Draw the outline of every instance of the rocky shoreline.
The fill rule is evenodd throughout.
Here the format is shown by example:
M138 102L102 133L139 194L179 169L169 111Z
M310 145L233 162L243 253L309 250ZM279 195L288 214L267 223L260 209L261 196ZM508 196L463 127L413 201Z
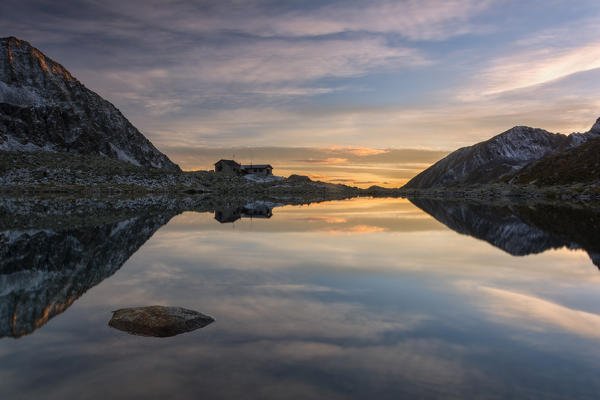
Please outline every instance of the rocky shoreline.
M131 193L140 195L145 194L160 193L238 197L250 196L261 197L275 197L306 199L330 199L356 196L360 193L360 189L344 185L313 181L306 177L294 175L287 178L275 179L263 183L241 177L215 173L214 171L181 171L135 166L128 163L99 156L52 152L14 152L0 151L0 193L8 194L30 193L28 194L65 193L78 194L84 196L101 196Z
M596 185L577 184L567 185L539 186L531 184L518 184L496 183L494 184L486 184L466 186L450 187L442 187L426 189L399 189L403 197L422 197L444 199L485 200L490 201L502 199L507 200L523 200L554 201L577 202L600 202L600 186Z
M266 209L271 210L275 207L287 205L306 205L326 201L348 199L346 196L323 198L314 197L308 200L300 198L285 198L246 196L242 197L220 196L209 196L193 194L146 194L142 195L134 194L105 195L99 197L60 193L56 194L14 194L0 195L0 230L15 229L61 229L67 226L75 228L108 224L131 218L140 214L172 217L184 212L214 213L231 211L250 212L254 210Z

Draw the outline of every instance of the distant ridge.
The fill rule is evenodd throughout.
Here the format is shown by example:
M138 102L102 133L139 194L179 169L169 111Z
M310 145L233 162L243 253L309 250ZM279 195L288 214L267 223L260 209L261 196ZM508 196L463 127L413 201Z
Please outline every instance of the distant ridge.
M179 170L178 166L162 153L122 115L118 109L82 84L62 66L25 41L12 37L0 38L0 150L13 151L50 151L100 155L140 166Z
M527 165L540 159L578 147L592 139L600 137L600 118L587 133L575 133L568 135L551 133L545 130L523 126L517 126L490 139L471 146L458 149L410 180L404 187L408 189L420 189L490 183L496 182L502 178L515 173Z

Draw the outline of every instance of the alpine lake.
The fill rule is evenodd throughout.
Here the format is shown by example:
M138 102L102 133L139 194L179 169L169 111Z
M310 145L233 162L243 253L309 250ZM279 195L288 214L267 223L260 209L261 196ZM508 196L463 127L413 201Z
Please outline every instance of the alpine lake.
M0 231L0 397L4 399L232 399L597 399L600 389L600 207L557 204L459 202L447 200L389 198L358 198L300 205L282 205L252 201L243 206L152 212L142 208L99 218L96 212L50 225L43 217L15 223L10 211L18 200L3 200L4 225ZM168 337L140 336L108 326L116 309L155 305L185 307L215 319L201 328Z

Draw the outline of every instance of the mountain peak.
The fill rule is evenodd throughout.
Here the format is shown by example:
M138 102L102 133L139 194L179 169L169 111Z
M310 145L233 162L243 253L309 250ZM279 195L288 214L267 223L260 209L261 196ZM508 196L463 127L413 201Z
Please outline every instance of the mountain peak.
M7 36L9 37L4 37L0 38L0 43L4 44L5 43L9 44L18 45L26 44L30 46L31 46L29 43L16 37L12 36Z
M99 155L121 160L140 166L174 169L179 169L168 157L155 148L152 143L131 124L114 105L87 88L81 83L62 65L48 57L28 42L11 36L0 39L0 150L17 151L52 151Z
M39 50L26 41L25 41L12 36L0 39L0 51L5 54L1 58L5 58L10 66L8 72L12 75L8 79L15 81L25 78L24 73L29 72L28 75L42 72L72 81L76 79L60 64L46 56Z
M508 138L512 140L518 138L534 138L543 136L550 133L547 131L539 128L535 128L527 126L519 126L515 126L495 136L487 141L494 141L495 139Z

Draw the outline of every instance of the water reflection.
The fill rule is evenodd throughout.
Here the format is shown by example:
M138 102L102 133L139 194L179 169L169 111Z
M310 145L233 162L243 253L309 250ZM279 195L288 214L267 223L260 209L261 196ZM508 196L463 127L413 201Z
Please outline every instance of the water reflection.
M600 276L580 247L592 252L596 228L586 226L595 216L577 211L560 210L584 234L594 235L587 242L569 228L552 227L556 213L517 213L519 205L501 208L468 205L451 214L452 227L463 233L476 232L485 242L455 233L405 199L358 199L301 206L276 207L270 219L241 218L234 224L222 224L215 220L216 203L173 208L166 216L131 209L126 218L72 227L65 220L64 228L36 227L3 229L3 244L19 236L24 244L41 231L65 236L59 245L75 254L92 253L76 262L60 253L53 264L86 265L97 272L98 282L82 274L80 279L97 284L62 314L34 333L16 340L0 339L0 389L7 398L73 398L85 392L87 398L251 398L270 399L425 398L594 398L600 387L595 371L600 367L599 339L600 313ZM174 305L208 312L219 321L199 330L161 340L121 334L106 325L112 310L151 304ZM32 303L49 304L33 280L22 280L30 288ZM33 243L10 248L16 261L19 248L32 250L32 260L45 253ZM129 261L101 264L100 253L119 253ZM513 257L488 243L525 254L539 250L536 256ZM21 272L24 264L14 261L2 276ZM75 271L73 278L63 273L61 280L80 280ZM13 290L11 285L4 285L1 293ZM55 282L47 277L39 286ZM111 244L84 245L93 241ZM543 245L534 247L536 237Z
M59 229L17 229L0 232L0 336L19 337L32 332L63 311L88 290L112 275L162 226L168 222L180 210L163 214L139 215L107 224L70 228L67 224ZM513 255L520 256L565 247L572 249L585 249L594 263L600 267L600 242L596 240L600 235L600 211L590 208L572 208L564 206L513 204L504 206L453 201L417 198L409 200L414 204L454 231L481 239ZM409 231L428 231L439 229L430 219L410 208L405 200L371 200L367 202L340 201L303 208L301 212L287 208L280 209L280 218L263 225L239 225L237 229L269 232L319 232L331 235L357 235L378 232ZM243 218L272 218L273 208L279 204L259 201L233 205L223 204L204 207L214 209L214 218L221 223L233 222ZM191 215L187 218L195 229L202 220ZM203 229L212 230L218 227L208 223L201 223Z
M231 223L243 218L263 218L268 219L273 215L272 210L275 204L271 203L255 201L246 204L242 206L230 206L222 205L215 209L214 218L221 223Z
M169 221L172 215L142 215L125 220L99 226L83 227L72 229L42 229L12 230L0 232L0 337L6 336L19 337L30 333L42 326L50 319L63 312L88 290L112 275L153 235L155 231Z
M600 209L587 207L571 207L564 205L515 203L506 205L500 205L419 198L411 198L411 202L454 231L481 239L515 256L534 254L557 248L582 249L586 251L594 264L600 269Z

